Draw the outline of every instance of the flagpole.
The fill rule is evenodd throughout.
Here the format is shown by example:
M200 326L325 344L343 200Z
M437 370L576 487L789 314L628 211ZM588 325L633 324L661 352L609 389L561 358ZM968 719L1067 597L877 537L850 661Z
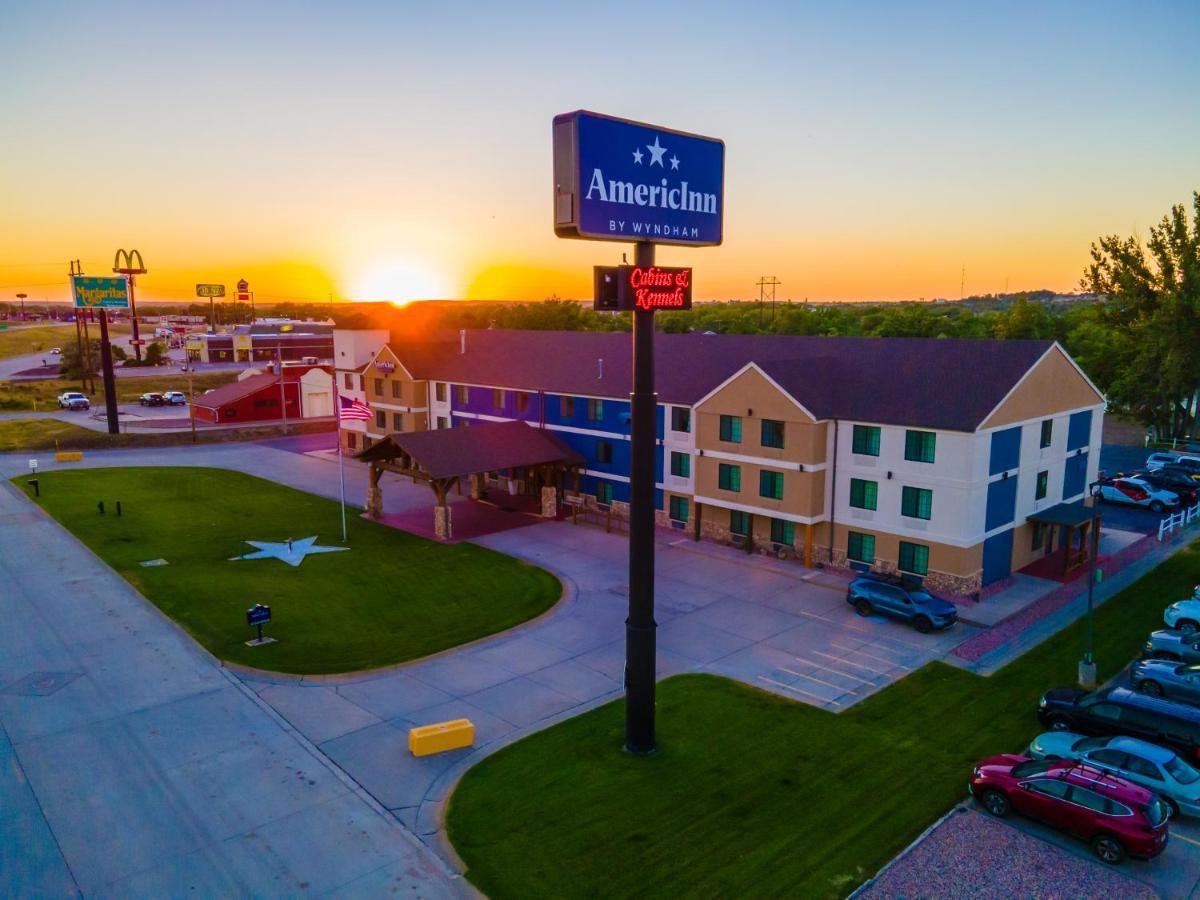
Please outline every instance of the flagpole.
M342 542L347 543L347 528L344 473L342 444L340 432L340 424L342 420L339 394L337 380L337 373L336 368L331 373L333 384L333 402L336 421L337 452L339 467L340 508L341 514Z

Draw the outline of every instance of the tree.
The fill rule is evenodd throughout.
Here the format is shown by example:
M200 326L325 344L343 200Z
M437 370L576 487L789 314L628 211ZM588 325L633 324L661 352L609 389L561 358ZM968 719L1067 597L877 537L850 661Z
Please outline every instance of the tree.
M70 381L79 380L83 378L85 367L89 376L94 376L100 369L100 356L99 341L91 340L86 342L84 357L82 362L79 351L79 343L67 341L64 345L59 359L60 367L60 374ZM90 359L90 367L84 364Z
M1196 427L1196 402L1200 395L1200 263L1200 192L1193 192L1191 220L1184 204L1176 205L1151 231L1145 247L1136 236L1123 239L1115 235L1103 237L1091 246L1092 261L1085 271L1081 284L1085 290L1107 296L1098 319L1121 336L1114 351L1119 355L1120 373L1111 386L1112 400L1158 431L1164 438L1190 435Z

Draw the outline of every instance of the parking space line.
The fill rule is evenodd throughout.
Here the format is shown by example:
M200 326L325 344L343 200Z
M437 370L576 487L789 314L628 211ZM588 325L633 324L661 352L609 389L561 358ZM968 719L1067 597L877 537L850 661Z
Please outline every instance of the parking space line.
M844 657L839 657L819 651L813 650L813 653L824 657L869 671L879 676L887 675L887 670L879 670L865 664L859 663Z
M1174 832L1169 836L1172 840L1176 839L1184 841L1197 846L1200 846L1200 840L1192 838Z
M895 661L889 658L879 656L860 650L846 647L831 641L831 646L849 653L855 653L866 656L874 660L885 663L893 667L911 671L911 667Z
M802 657L796 656L796 661L804 664L813 666L836 675L863 683L870 683L871 680L864 679L860 676L845 672L841 670L812 661ZM815 653L820 651L811 651ZM835 656L831 658L837 659Z
M811 675L800 673L782 666L778 670L800 678L804 678L815 682L847 693L848 689L843 686L833 683L827 681ZM834 671L834 674L841 674Z
M823 703L829 703L835 705L840 705L839 701L832 699L827 699L803 690L794 686L769 678L763 675L759 675L758 678L765 682L790 691L810 697Z

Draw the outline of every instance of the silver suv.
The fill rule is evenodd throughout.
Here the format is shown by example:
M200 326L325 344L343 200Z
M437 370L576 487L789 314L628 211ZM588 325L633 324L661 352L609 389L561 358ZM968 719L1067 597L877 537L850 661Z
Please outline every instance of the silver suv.
M58 397L58 403L61 408L73 410L90 410L90 402L85 394L78 392L65 392Z
M1153 632L1147 640L1143 648L1143 658L1168 660L1200 665L1200 632L1194 631L1187 632L1173 629L1164 629Z

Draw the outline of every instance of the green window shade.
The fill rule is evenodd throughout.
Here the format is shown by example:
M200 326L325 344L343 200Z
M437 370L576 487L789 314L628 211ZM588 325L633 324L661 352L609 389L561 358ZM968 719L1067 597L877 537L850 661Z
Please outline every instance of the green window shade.
M689 511L689 503L687 498L675 496L671 496L669 503L669 517L673 520L683 522L688 521Z
M736 492L740 491L740 466L721 463L719 466L718 477L719 487L722 489Z
M611 504L613 497L612 483L601 481L597 482L596 496L597 502L601 504Z
M766 470L760 472L760 496L780 500L783 498L783 473Z
M587 416L589 420L598 421L603 418L603 401L598 399L589 399L587 402Z
M789 521L777 519L771 519L771 539L774 543L790 545L794 544L794 524Z
M679 477L690 477L690 454L672 451L671 456L671 475Z
M719 437L721 441L736 443L741 443L742 437L742 424L741 417L726 415L721 415L720 420Z
M850 503L851 507L873 510L877 510L877 494L878 486L877 482L859 479L850 479Z
M905 486L902 492L902 515L909 517L929 520L931 518L932 490Z
M780 449L784 448L784 422L775 420L764 419L761 424L761 446Z
M870 564L874 562L875 556L875 536L851 531L848 535L848 544L847 555L849 559Z
M863 455L880 456L881 430L879 426L853 425L853 453Z
M935 452L936 434L932 432L906 430L905 459L911 461L933 463L935 458Z
M923 575L928 574L928 556L929 548L925 545L914 544L901 541L899 545L899 558L898 565L900 570L914 574Z
M749 534L750 524L750 519L749 514L739 511L731 511L730 529L733 534L745 536Z
M1035 500L1039 500L1045 498L1048 492L1048 471L1042 471L1037 474Z

